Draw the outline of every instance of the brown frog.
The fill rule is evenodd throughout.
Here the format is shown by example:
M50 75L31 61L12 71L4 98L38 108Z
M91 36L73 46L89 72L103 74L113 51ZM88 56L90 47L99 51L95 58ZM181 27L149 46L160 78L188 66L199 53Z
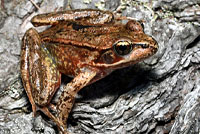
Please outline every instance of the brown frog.
M39 33L33 28L29 29L25 34L23 38L21 52L21 73L24 86L29 99L32 105L32 109L35 116L36 110L40 110L56 123L61 133L67 133L66 121L73 105L77 92L84 87L104 77L113 71L120 68L130 66L151 56L157 51L158 47L157 42L151 37L144 33L141 24L133 20L129 20L126 24L122 24L119 20L117 20L114 14L108 11L95 10L89 9L82 10L71 10L53 13L42 14L33 17L31 21L34 26L51 25L47 30ZM51 102L52 97L61 84L61 74L63 74L74 77L72 81L65 86L57 104L53 105ZM50 110L50 109L54 111L54 115Z

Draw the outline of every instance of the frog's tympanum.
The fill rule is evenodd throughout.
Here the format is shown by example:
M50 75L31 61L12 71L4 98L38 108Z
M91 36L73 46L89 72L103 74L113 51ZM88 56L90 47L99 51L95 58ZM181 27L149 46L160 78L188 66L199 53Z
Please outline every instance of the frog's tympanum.
M38 15L32 18L31 22L34 26L51 25L51 26L42 32L38 33L35 29L31 28L25 34L22 41L21 56L21 73L24 86L29 99L32 105L32 109L35 116L36 110L40 110L57 124L60 132L66 134L67 132L66 122L73 105L77 92L86 86L104 77L109 74L114 70L132 65L153 55L157 51L158 47L157 42L151 37L144 33L141 24L133 20L129 20L126 24L122 24L115 16L113 13L106 11L87 9L82 10L72 10ZM57 104L52 104L51 100L61 83L61 73L75 78L65 86Z

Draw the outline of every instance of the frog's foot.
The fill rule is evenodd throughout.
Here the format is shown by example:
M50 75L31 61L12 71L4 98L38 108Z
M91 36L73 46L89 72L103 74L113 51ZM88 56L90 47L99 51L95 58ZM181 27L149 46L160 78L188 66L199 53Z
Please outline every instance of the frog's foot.
M59 131L59 133L64 134L71 134L67 131L67 127L66 124L65 124L60 121L51 113L47 107L43 107L38 109L41 111L47 116L55 122L58 127ZM52 105L53 107L53 104Z

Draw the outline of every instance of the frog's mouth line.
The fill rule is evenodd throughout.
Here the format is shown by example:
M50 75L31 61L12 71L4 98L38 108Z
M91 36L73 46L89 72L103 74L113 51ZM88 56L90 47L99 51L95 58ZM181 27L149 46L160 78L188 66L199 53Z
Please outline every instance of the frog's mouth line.
M125 59L123 60L121 60L115 63L109 64L104 64L96 63L95 66L98 67L105 67L105 68L109 67L122 68L130 65L131 64L135 64L151 56L157 52L157 47L149 46L149 48L144 49L140 48L142 49L138 49L131 53L122 57L123 56L119 56Z

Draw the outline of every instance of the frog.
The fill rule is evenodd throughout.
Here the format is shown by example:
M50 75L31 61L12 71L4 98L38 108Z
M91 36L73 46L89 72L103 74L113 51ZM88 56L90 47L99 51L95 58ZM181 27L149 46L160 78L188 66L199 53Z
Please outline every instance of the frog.
M41 111L57 125L59 133L66 134L70 132L67 129L67 122L69 114L71 111L77 94L81 89L105 77L115 70L133 65L150 57L156 53L158 49L158 42L152 37L144 33L143 27L141 23L133 19L127 19L127 23L122 23L122 19L110 11L106 11L95 9L78 9L74 10L69 10L40 14L35 16L30 20L34 27L44 26L48 26L44 31L38 32L35 28L31 28L26 31L22 39L21 52L21 66L20 66L22 81L29 100L32 106L33 116L35 116L37 111ZM51 101L61 84L61 75L66 75L73 78L70 82L65 85L57 103L53 104Z

